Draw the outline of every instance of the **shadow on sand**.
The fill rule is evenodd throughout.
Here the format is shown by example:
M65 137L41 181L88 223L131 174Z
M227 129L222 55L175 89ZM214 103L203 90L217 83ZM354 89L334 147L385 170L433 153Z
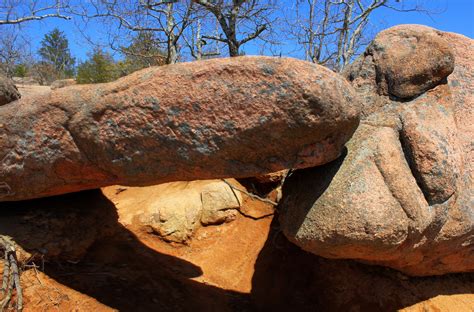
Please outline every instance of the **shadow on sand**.
M427 278L407 278L392 270L358 263L352 261L328 260L306 253L287 241L278 229L278 221L275 217L267 240L256 261L251 293L247 294L223 289L197 282L191 279L202 274L202 269L187 261L155 251L144 245L134 234L119 223L115 205L98 190L94 190L60 196L29 201L0 203L0 234L11 236L21 247L30 252L44 253L49 260L45 267L45 273L60 283L96 299L104 304L121 311L381 311L389 311L408 306L440 294L474 293L474 277L468 273ZM232 253L229 257L239 256Z

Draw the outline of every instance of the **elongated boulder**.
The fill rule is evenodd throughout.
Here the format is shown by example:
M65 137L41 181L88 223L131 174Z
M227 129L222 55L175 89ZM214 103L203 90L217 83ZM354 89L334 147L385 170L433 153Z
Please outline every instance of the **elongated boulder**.
M352 259L386 266L417 276L474 271L474 149L472 142L474 131L474 69L474 41L461 35L441 32L430 28L410 25L401 25L383 32L376 41L388 34L394 38L405 38L417 33L416 38L430 38L440 44L433 46L434 51L438 46L449 47L445 55L454 55L456 62L453 73L444 79L433 80L432 70L425 58L431 54L424 40L393 40L391 48L383 53L395 53L384 58L374 58L372 51L374 45L344 72L363 100L363 114L360 125L347 145L347 153L337 160L326 165L297 171L285 180L280 218L283 231L289 240L308 251L325 257ZM402 100L379 90L380 76L377 69L388 65L379 63L408 50L415 51L411 56L411 63L419 62L421 67L406 67L402 73L407 77L419 77L411 87L420 87L418 92L430 86L429 90L410 100ZM394 62L393 72L387 71L389 82L400 75Z
M357 97L349 83L342 77L323 67L296 60L264 57L241 57L188 63L146 69L108 84L76 86L54 90L44 95L28 98L0 107L0 201L18 200L59 194L117 184L133 186L151 185L170 181L254 176L287 168L302 168L324 164L338 157L345 143L352 135L359 123Z

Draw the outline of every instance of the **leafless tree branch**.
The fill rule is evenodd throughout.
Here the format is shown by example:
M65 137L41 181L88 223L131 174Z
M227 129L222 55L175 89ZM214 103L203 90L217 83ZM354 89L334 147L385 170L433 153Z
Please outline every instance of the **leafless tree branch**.
M205 36L205 38L225 43L227 46L231 57L240 55L241 46L250 41L260 37L264 31L268 30L271 26L271 22L268 17L274 8L272 1L254 0L223 0L219 1L199 0L192 0L212 14L219 24L223 34L210 36Z
M36 0L27 1L21 0L5 0L0 7L0 25L15 25L31 21L37 21L52 18L58 18L67 20L71 20L71 17L61 12L69 7L67 1L56 0L51 4L46 4L42 7L38 7L41 1ZM49 1L42 1L48 3Z

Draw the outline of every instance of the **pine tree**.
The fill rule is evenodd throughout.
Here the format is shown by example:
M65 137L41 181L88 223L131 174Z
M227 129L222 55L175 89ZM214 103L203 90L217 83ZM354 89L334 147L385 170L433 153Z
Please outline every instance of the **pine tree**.
M143 31L137 34L133 39L131 43L128 47L122 47L122 52L125 56L125 59L120 64L124 73L121 74L127 75L137 70L153 66L158 66L166 64L166 53L162 50L158 40L155 36L153 32Z
M70 53L68 40L63 32L56 28L44 36L44 38L41 42L41 46L39 50L39 54L42 58L42 62L48 64L52 65L55 71L56 79L62 79L74 76L74 68L75 60Z
M28 66L26 64L22 63L17 65L16 64L14 71L14 76L19 77L26 77L26 76L28 73Z

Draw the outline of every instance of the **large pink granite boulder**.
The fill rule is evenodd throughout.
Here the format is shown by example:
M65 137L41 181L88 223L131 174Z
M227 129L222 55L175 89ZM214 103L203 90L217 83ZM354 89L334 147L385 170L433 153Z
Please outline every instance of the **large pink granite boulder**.
M409 33L420 40L394 40L385 53L395 53L381 58L374 58L370 52L363 55L344 72L363 100L363 116L361 124L347 145L347 153L339 159L324 166L296 171L287 178L283 190L280 219L284 233L293 242L307 251L329 258L347 258L391 267L411 275L431 275L474 271L474 148L472 143L474 136L474 41L460 35L445 33L424 27L409 25L402 25L382 32L374 42L389 35L394 38L407 38ZM407 66L402 72L404 77L418 76L421 80L398 80L398 69L403 64L392 64L395 72L385 71L387 81L404 81L399 90L419 90L409 96L419 95L411 100L401 100L390 93L380 92L380 69L390 64L381 63L398 55L399 51L413 51L410 57L412 63L420 62L420 66ZM431 55L424 38L430 38L434 50L442 47L447 60L456 59L455 71L445 79L441 78L450 72L448 65L442 75L435 75L426 58Z
M324 164L338 157L346 141L351 137L359 122L357 97L351 85L342 77L323 67L298 60L264 57L240 57L195 62L145 69L111 83L95 85L80 85L54 90L46 94L28 98L0 107L0 201L12 201L53 195L117 184L133 186L149 185L173 181L235 177L249 177L289 168L302 168Z

